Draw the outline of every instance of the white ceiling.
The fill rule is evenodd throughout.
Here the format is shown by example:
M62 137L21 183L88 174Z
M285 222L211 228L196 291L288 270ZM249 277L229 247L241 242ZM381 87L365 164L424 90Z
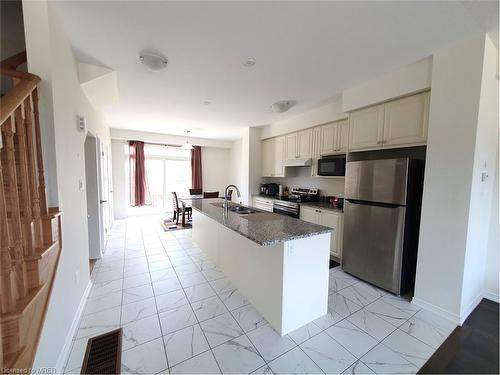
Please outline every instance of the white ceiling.
M209 138L231 139L238 138L241 127L269 124L297 114L335 97L344 89L432 54L436 50L481 30L486 31L499 18L480 16L495 13L498 17L498 2L475 2L473 8L457 1L343 2L251 2L235 1L231 2L109 1L58 1L56 5L78 59L83 62L103 65L117 71L120 101L105 109L105 114L112 127L181 135L185 129L193 129L193 136ZM138 61L138 52L146 48L155 48L170 59L167 69L158 73L148 72ZM292 99L298 102L297 106L282 115L270 111L269 104L281 99ZM252 68L242 67L242 61L248 57L255 57L258 63ZM202 103L207 100L213 102L208 107Z

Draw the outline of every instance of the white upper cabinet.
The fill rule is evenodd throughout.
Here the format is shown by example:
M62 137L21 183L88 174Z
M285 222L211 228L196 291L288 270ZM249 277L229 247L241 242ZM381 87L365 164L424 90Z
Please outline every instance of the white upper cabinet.
M274 177L285 177L285 168L282 163L285 157L285 137L279 137L274 139L274 161L273 159L274 167L274 172L273 170Z
M354 150L358 149L373 148L380 147L382 144L384 117L384 104L383 104L352 112L350 116L350 125L349 148Z
M300 131L297 135L297 158L311 158L312 156L312 131L313 130L309 129L304 131Z
M321 139L322 129L319 127L317 127L312 129L312 153L311 176L317 176L318 171L317 170L318 164L318 160L321 156L320 151L321 153Z
M346 153L348 149L349 138L349 125L348 120L343 120L321 126L321 144L320 155L326 155L342 153Z
M262 173L263 177L273 177L275 167L274 162L275 138L267 139L262 142Z
M285 158L288 160L297 158L297 135L295 132L294 134L290 134L285 136Z
M337 123L336 148L336 152L342 153L346 153L348 151L349 139L349 123L347 119L345 120L340 121Z
M430 92L425 92L353 112L350 115L350 122L349 149L353 150L374 149L388 147L413 146L425 144L427 139L428 117L429 110Z
M321 131L320 154L323 155L331 154L335 153L336 149L336 139L337 127L335 123L332 123L321 126Z
M428 110L429 106L430 92L412 96L389 102L385 104L385 112L384 129L383 146L425 143L427 138Z

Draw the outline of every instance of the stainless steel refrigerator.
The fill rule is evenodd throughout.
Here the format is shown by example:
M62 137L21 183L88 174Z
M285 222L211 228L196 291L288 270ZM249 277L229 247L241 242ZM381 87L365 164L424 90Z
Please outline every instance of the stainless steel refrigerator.
M345 194L342 268L347 272L359 278L398 295L413 292L417 254L424 167L424 161L407 158L354 161L348 162L346 166L346 190Z

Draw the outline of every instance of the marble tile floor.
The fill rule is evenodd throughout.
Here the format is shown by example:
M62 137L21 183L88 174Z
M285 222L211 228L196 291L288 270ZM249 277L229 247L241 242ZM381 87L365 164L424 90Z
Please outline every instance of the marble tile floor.
M330 270L328 314L283 337L279 336L236 288L191 240L191 229L166 233L160 228L158 217L139 217L115 222L104 257L96 263L90 279L94 282L65 367L66 374L79 373L88 338L119 327L123 327L122 373L180 373L201 374L224 373L274 373L355 374L394 373L415 374L454 329L455 325L427 311L421 310L403 299L389 294L349 275L337 267Z

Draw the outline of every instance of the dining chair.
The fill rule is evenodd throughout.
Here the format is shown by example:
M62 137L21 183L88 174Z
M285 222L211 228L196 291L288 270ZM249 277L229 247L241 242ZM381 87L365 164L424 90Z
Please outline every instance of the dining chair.
M189 194L192 195L202 195L203 191L202 189L189 189Z
M188 219L191 218L192 212L192 207L188 207L188 206L184 207L184 209L180 207L179 206L178 198L176 192L172 192L173 215L173 217L172 221L175 221L176 225L178 225L180 215L185 215L187 212L188 216Z
M203 192L203 198L217 198L219 197L219 193L218 191L216 192Z

